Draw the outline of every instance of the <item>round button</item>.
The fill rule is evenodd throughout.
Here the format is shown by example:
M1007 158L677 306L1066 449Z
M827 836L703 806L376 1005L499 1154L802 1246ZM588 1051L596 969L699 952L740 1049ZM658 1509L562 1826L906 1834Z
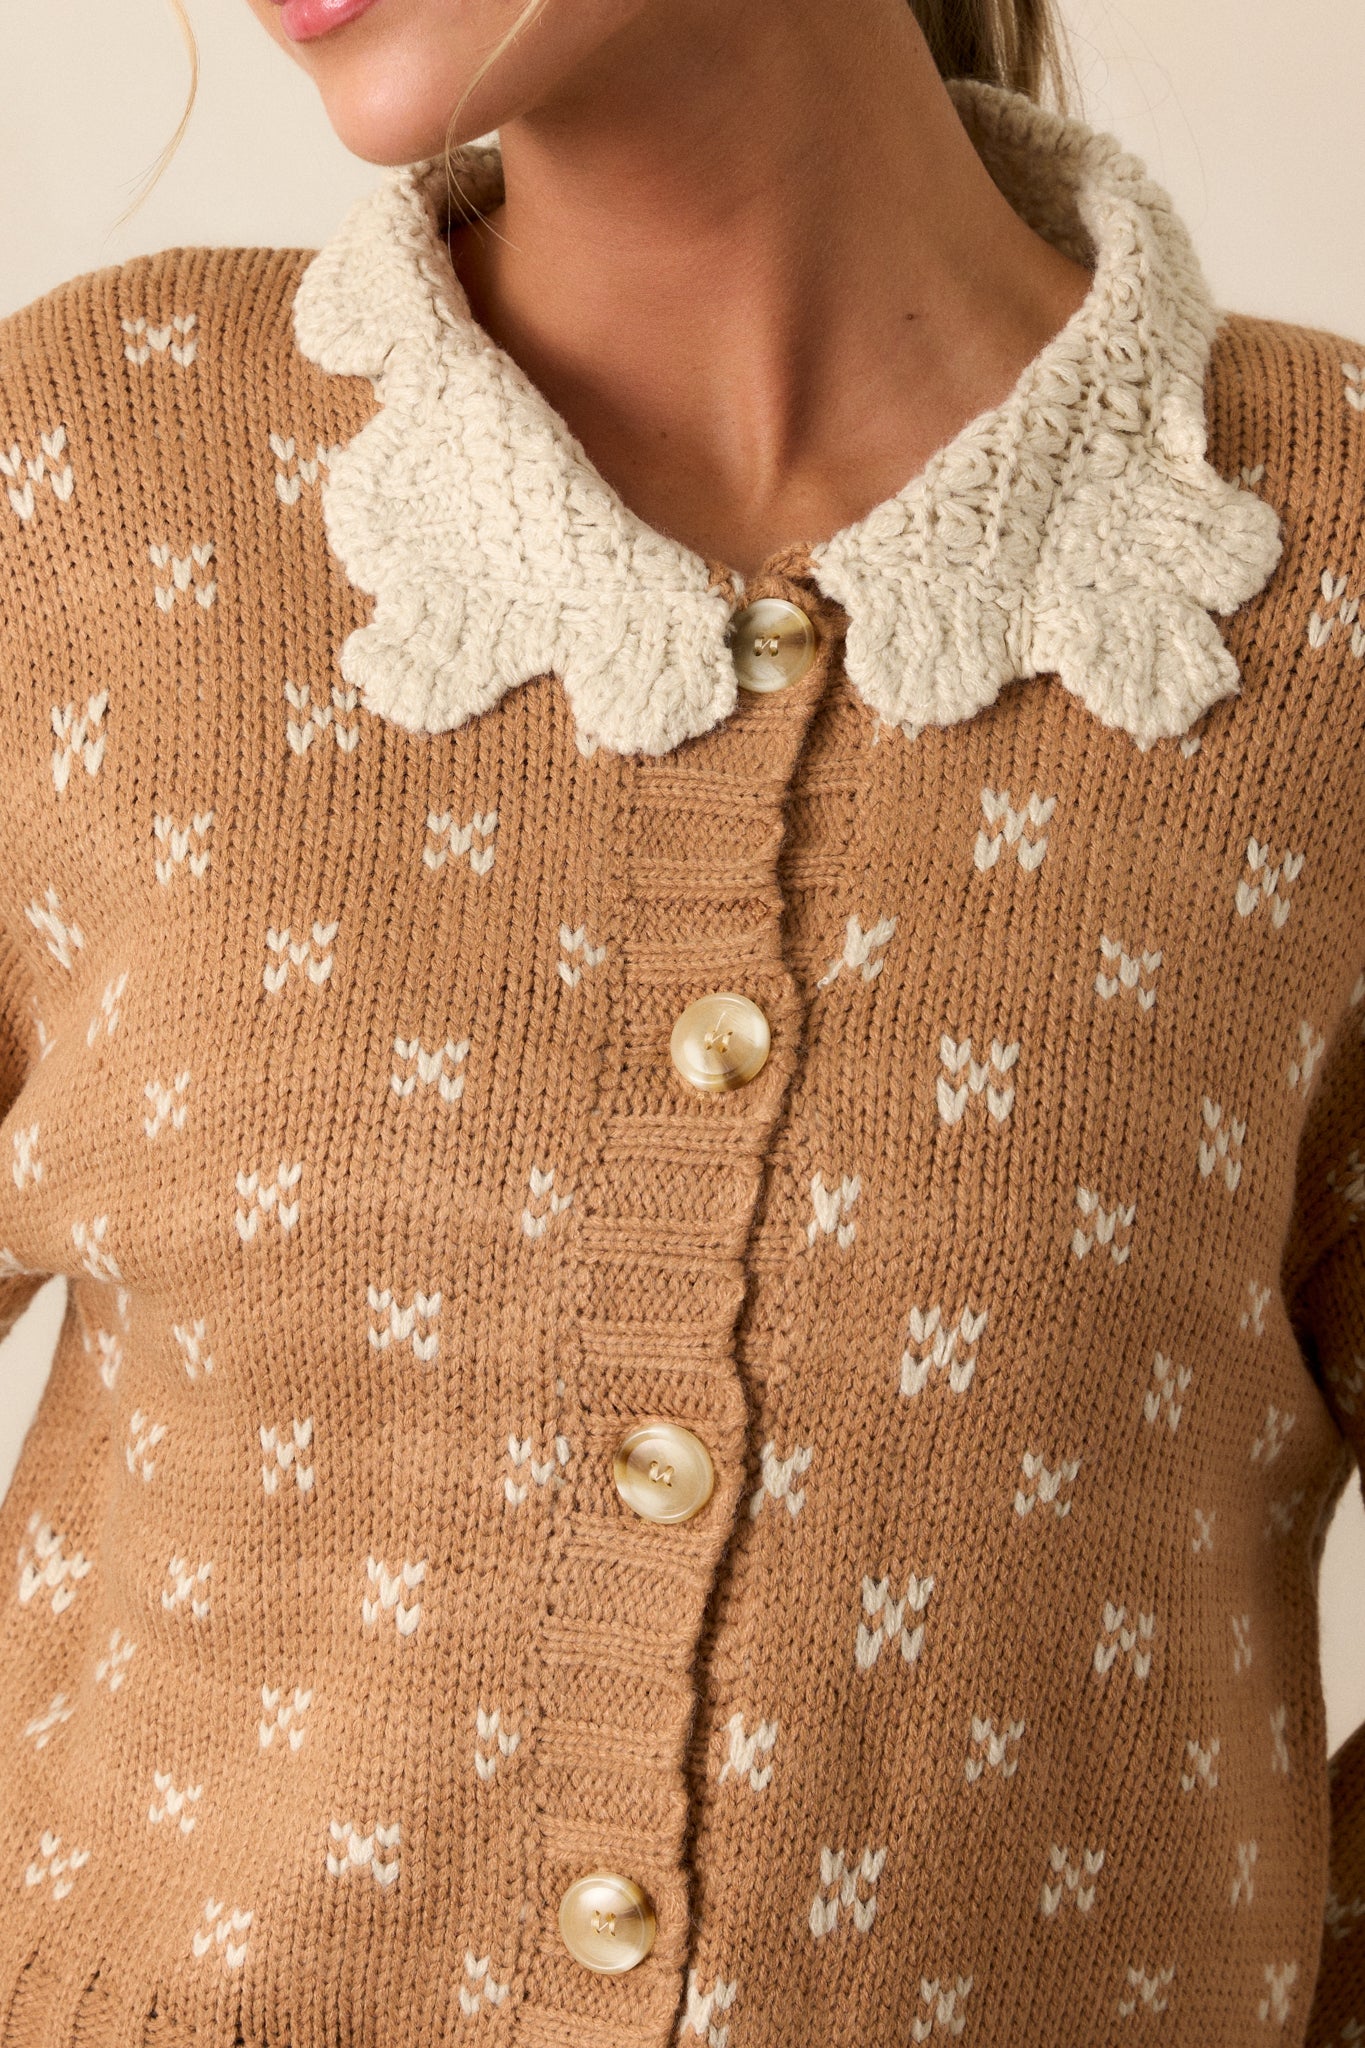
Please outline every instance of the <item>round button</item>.
M622 1500L641 1517L657 1523L675 1523L688 1520L706 1505L714 1486L714 1469L707 1448L690 1430L665 1421L643 1423L629 1431L618 1444L613 1463L613 1478Z
M753 1079L765 1064L770 1046L769 1026L763 1011L746 997L732 992L716 992L699 998L687 1006L674 1023L670 1040L671 1057L677 1070L693 1087L707 1092L735 1088Z
M730 629L730 645L738 682L746 690L762 693L778 690L804 676L814 662L817 638L810 618L798 606L780 599L761 599L734 614Z
M577 1879L562 1896L558 1916L560 1933L571 1955L586 1968L602 1974L617 1974L631 1969L647 1957L655 1940L656 1918L645 1892L632 1880L614 1873L598 1871Z

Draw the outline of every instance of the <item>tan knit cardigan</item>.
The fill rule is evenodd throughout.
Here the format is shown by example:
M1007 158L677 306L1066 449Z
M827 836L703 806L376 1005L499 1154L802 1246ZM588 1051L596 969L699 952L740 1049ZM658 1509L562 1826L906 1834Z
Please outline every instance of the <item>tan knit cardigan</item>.
M1365 342L1216 309L1169 198L1110 137L989 87L953 90L1000 187L1039 230L1095 269L1090 297L999 408L972 422L903 492L827 543L776 558L747 586L632 517L538 393L473 323L443 252L437 167L388 174L321 252L179 249L75 280L0 325L0 1265L7 1322L48 1274L70 1282L53 1374L0 1519L0 2039L6 2048L497 2048L836 2048L1349 2045L1365 2028L1365 1733L1326 1759L1315 1596L1323 1526L1365 1443ZM652 1416L687 1425L715 1461L710 1505L674 1527L632 1514L611 1483L621 1433ZM669 1061L673 1019L711 990L744 993L769 1019L771 1056L745 1087L698 1094ZM557 1930L565 1888L599 1866L642 1885L658 1916L653 1952L617 1978L584 1969ZM737 604L787 597L815 620L818 660L784 690L739 693L726 629ZM468 169L485 202L499 174L488 149Z

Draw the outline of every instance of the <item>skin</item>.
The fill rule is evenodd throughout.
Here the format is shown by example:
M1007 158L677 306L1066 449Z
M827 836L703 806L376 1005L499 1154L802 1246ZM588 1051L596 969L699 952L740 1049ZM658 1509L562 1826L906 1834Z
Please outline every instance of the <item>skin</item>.
M454 230L450 254L475 316L543 392L626 503L646 522L747 579L787 546L824 540L897 491L972 418L999 402L1086 296L1092 274L1059 254L1012 212L972 147L904 0L550 0L464 103L456 141L499 129L508 198L487 222ZM273 0L248 0L267 31L312 77L341 142L365 160L393 165L441 152L450 120L482 60L521 13L521 0L382 0L359 19L301 46L285 40Z

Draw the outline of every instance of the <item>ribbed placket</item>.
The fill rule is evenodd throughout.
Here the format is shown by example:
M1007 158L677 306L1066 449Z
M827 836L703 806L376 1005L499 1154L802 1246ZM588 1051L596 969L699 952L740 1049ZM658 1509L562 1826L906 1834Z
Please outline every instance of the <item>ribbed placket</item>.
M538 2048L663 2048L677 2016L688 1949L686 1749L697 1702L695 1656L715 1575L742 1500L749 1416L734 1345L754 1223L775 1128L799 1059L804 1003L784 951L780 864L793 777L837 653L842 614L805 582L767 576L746 594L795 601L815 620L820 648L807 675L768 695L741 691L735 711L712 731L662 757L622 757L612 844L604 850L604 894L620 911L610 940L621 957L601 1069L593 1170L579 1200L574 1326L564 1361L562 1427L577 1449L574 1480L557 1502L538 1655L540 1694L536 1751L539 1860L532 1877L523 1996L514 2038ZM654 1416L684 1425L704 1441L716 1466L715 1493L693 1520L665 1527L637 1517L614 1491L612 1454L627 1429ZM573 1879L598 1868L636 1880L658 1914L651 1955L619 1978L591 1973L569 1955L558 1934L557 1905ZM761 1008L772 1032L768 1061L751 1081L723 1093L699 1093L673 1068L668 1041L676 1017L695 998L722 990L745 996Z

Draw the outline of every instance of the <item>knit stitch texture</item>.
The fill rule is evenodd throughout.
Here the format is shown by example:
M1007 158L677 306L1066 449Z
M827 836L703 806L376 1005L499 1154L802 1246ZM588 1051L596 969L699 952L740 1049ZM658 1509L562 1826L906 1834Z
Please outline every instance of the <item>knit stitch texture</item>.
M354 284L355 221L323 251L179 249L72 281L0 327L0 1306L5 1327L51 1274L69 1285L53 1372L0 1520L0 2041L4 2048L901 2048L905 2041L1030 2048L1342 2048L1365 2030L1365 1730L1326 1758L1315 1584L1326 1520L1365 1446L1365 343L1240 313L1215 316L1169 201L1114 144L984 87L961 98L1041 227L1095 236L1097 295L1014 394L858 527L739 581L635 522L438 274L429 171L393 174L363 220L370 282ZM616 1495L613 1449L646 1416L682 1422L708 1445L718 1484L695 1520L652 1525ZM773 1047L758 1077L729 1094L695 1094L669 1062L671 1024L695 996L729 988L763 1007ZM557 1933L562 1892L598 1866L636 1878L659 1918L653 1952L616 1980L585 1972ZM736 691L724 633L736 602L796 601L819 636L812 670L768 696Z

